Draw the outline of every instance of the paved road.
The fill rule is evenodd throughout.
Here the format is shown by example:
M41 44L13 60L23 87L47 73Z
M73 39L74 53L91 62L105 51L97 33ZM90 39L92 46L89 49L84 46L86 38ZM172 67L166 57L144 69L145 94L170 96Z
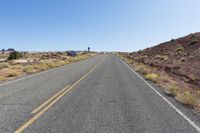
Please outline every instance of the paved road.
M27 133L102 133L197 133L198 131L191 124L188 120L184 119L182 115L178 114L170 105L159 96L142 80L134 73L115 55L100 55L86 60L61 67L30 77L10 82L0 85L0 132L2 133L6 132L23 131ZM30 113L51 98L53 95L54 97L52 100L39 110L34 113ZM169 98L167 99L179 107L176 107L185 113L190 112ZM193 115L189 114L189 118L191 117L195 122L198 129L198 117ZM66 88L57 95L54 95L58 92L64 88Z

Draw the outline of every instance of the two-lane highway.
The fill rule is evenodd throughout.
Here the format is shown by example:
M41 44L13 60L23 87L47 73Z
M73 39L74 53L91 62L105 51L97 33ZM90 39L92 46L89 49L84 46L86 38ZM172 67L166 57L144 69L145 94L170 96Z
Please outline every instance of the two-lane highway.
M0 132L15 132L13 131L32 133L88 133L198 133L198 123L193 123L194 125L179 113L147 84L141 79L116 56L114 55L99 55L97 56L86 60L61 67L39 74L0 85Z

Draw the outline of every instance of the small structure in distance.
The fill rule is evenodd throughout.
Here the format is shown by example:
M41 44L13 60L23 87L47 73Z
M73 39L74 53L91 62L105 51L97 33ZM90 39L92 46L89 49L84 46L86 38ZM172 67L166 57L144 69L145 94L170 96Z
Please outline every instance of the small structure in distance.
M77 52L75 51L67 51L68 56L77 56Z

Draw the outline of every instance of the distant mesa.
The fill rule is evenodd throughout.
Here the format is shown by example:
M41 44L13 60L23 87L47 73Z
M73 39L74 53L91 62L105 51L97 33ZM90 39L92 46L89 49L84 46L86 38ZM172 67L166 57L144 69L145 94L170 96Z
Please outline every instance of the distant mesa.
M1 52L11 52L16 50L13 48L8 48L7 50L3 49L2 48Z

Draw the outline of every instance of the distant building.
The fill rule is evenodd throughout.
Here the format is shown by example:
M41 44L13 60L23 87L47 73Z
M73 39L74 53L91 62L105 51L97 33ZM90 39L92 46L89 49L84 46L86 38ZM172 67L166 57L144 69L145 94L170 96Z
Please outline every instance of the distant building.
M90 52L90 47L88 47L88 52Z

